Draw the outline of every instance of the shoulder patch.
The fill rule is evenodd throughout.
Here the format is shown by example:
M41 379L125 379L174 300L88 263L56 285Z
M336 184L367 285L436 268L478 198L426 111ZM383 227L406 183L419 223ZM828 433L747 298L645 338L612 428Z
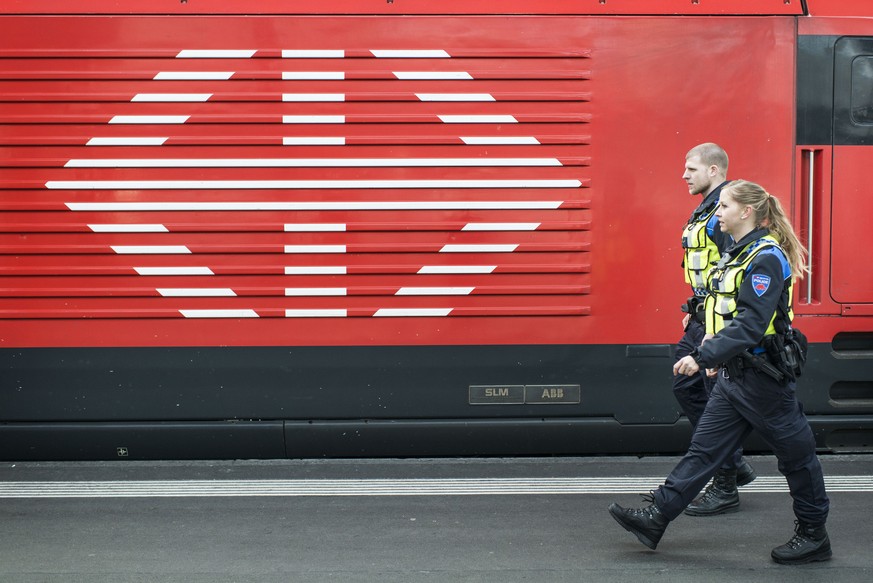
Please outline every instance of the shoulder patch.
M751 281L753 289L758 297L761 297L769 288L771 280L770 276L762 274L752 274Z

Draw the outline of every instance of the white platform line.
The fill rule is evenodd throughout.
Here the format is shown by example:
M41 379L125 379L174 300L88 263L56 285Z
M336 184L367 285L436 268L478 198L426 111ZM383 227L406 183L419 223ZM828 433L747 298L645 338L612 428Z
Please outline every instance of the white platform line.
M87 481L42 481L0 482L0 498L147 498L170 497L255 497L284 496L288 497L397 496L559 495L643 494L663 483L663 476L645 477L553 478L441 479L386 479L224 480ZM873 476L825 476L827 492L873 492ZM788 486L782 476L762 477L742 489L743 493L788 493Z

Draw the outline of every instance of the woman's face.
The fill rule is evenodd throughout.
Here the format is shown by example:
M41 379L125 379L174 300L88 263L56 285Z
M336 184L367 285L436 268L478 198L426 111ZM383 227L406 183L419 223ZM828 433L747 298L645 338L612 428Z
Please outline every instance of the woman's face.
M729 190L723 190L720 196L720 202L715 214L719 221L719 225L722 231L732 236L739 232L741 225L747 221L751 215L751 206L742 206L734 200Z

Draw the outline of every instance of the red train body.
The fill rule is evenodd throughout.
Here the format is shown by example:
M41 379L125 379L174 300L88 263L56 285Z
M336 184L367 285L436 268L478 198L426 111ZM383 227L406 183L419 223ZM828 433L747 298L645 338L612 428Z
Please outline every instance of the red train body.
M681 334L681 226L694 204L680 179L685 151L699 142L716 141L732 156L729 177L755 180L784 202L811 251L812 274L799 287L796 323L813 342L809 369L800 390L823 449L868 448L873 422L873 273L865 257L873 239L862 218L873 206L863 171L873 160L873 10L868 3L770 0L488 2L334 2L316 9L304 2L241 2L75 2L6 2L0 10L0 355L4 370L0 384L0 456L13 459L139 457L239 457L656 452L680 451L688 435L669 390L670 346Z

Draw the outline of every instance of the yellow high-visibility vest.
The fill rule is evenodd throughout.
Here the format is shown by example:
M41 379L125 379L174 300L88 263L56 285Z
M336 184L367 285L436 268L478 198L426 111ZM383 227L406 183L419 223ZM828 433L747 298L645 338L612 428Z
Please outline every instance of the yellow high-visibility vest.
M719 262L710 272L707 284L708 294L705 303L706 333L714 334L722 330L737 313L737 298L740 287L744 280L749 265L758 254L767 249L776 249L783 265L783 272L787 272L790 281L790 269L784 252L775 238L771 235L766 235L751 242L738 254L728 262ZM793 294L793 281L788 282L788 319L793 320L793 311L791 307ZM764 336L776 334L774 323L779 313L775 310Z
M710 237L707 231L707 225L717 209L718 203L713 208L699 217L694 221L687 224L682 235L682 243L684 250L684 270L686 282L696 290L705 290L709 273L713 265L719 258L719 251L717 245Z

